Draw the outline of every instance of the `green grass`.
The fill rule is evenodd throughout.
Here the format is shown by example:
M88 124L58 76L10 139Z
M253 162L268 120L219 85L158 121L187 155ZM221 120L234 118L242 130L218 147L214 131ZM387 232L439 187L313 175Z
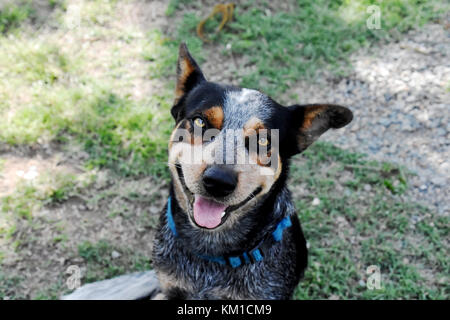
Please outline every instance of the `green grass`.
M18 1L18 3L12 4L13 3L8 3L4 5L0 6L0 35L1 33L5 34L16 29L33 14L34 11L30 4L30 1Z
M84 266L82 274L81 283L84 284L114 277L126 273L141 271L145 271L151 269L150 259L149 258L130 249L114 246L105 240L101 240L94 243L87 241L83 241L78 246L78 256L83 259ZM31 299L38 300L59 300L61 296L70 292L66 285L67 275L63 273L57 275L56 281L52 281L50 285L42 289L35 294ZM24 299L27 297L17 296L16 297L14 287L22 283L21 277L8 277L2 274L0 269L0 300L7 296L11 299ZM111 257L114 251L118 252L120 256L116 258Z
M168 17L172 17L179 8L180 4L184 3L185 4L190 3L194 0L170 0L165 13Z
M310 245L309 266L305 275L296 292L296 299L326 299L332 297L343 299L446 299L449 287L442 282L450 271L446 257L449 249L445 239L450 223L448 217L438 216L427 209L400 195L407 189L407 173L404 169L390 165L369 161L364 155L347 152L329 144L318 142L300 156L301 160L291 169L291 185L302 185L306 190L296 203L305 236ZM370 291L365 287L366 269L370 264L380 267L382 289ZM321 203L316 206L312 205L312 199L317 197ZM427 271L431 277L426 277Z
M18 184L17 191L0 199L0 210L7 219L25 218L31 220L33 216L33 212L43 207L42 206L55 204L63 202L76 194L81 190L86 188L95 180L95 175L90 173L83 175L76 176L68 173L49 172L37 181L29 183L24 181ZM3 233L11 233L6 229L0 228L0 235Z
M292 10L273 12L268 11L269 6L267 2L248 1L237 6L234 13L234 20L224 28L222 32L216 35L209 33L215 43L230 44L232 54L247 56L253 71L239 74L242 86L263 90L273 97L284 91L301 78L312 78L320 69L328 69L338 75L349 70L347 58L352 53L379 40L389 40L408 30L419 26L443 14L450 7L438 1L406 0L385 1L365 0L352 1L348 0L300 0L296 1L286 1L292 5ZM370 14L365 11L370 4L379 5L381 10L381 30L370 30L365 26ZM182 24L184 34L188 29L193 35L195 32L192 14L188 14ZM176 38L182 40L185 36L179 33ZM199 21L201 17L193 16ZM220 22L217 18L216 25ZM228 50L223 54L229 54Z
M19 182L14 191L7 195L0 198L0 241L4 240L8 243L11 243L11 247L15 252L20 244L20 240L15 240L17 225L25 221L32 225L34 217L34 213L46 206L52 206L59 205L70 198L80 194L81 190L85 189L92 184L96 177L95 173L89 172L77 176L71 173L55 172L45 172L35 181L30 182L26 181ZM54 243L65 242L65 235L60 235L54 239ZM2 259L2 254L0 254L0 263Z
M34 41L20 32L15 39L0 38L2 49L0 53L0 116L9 119L0 123L0 140L13 145L31 145L53 141L81 144L90 156L87 165L93 167L109 168L122 175L135 177L149 174L167 178L166 161L166 144L173 123L169 113L174 83L174 72L179 41L187 42L192 53L200 63L206 58L202 42L195 34L195 28L201 18L194 14L178 12L181 2L189 6L192 1L170 1L167 15L172 16L178 13L183 15L175 35L166 36L157 30L151 30L145 41L136 43L142 47L142 57L149 62L148 78L153 79L164 79L165 89L140 102L117 90L123 82L119 69L116 76L101 81L90 75L86 67L88 62L83 55L66 52L57 41ZM346 58L350 53L379 39L387 39L438 16L442 10L438 10L435 1L391 1L381 3L383 30L369 30L364 27L367 16L364 10L370 1L311 1L291 2L294 9L288 12L274 12L267 14L267 4L250 1L236 7L233 22L212 39L217 42L230 43L233 54L247 56L251 65L255 67L250 74L239 74L243 86L261 89L274 96L281 93L301 77L312 77L320 68L332 68L336 71L346 64ZM101 37L106 27L114 18L116 2L111 0L104 6L95 1L87 4L83 11L82 21ZM137 41L133 33L125 34L121 31L111 36ZM121 63L120 59L110 61L112 75ZM206 24L206 31L214 29L217 19ZM23 11L28 6L16 6L16 10ZM21 91L19 98L13 93Z
M149 258L136 253L130 249L116 248L105 240L101 240L93 244L87 240L78 245L78 255L83 258L87 268L82 280L84 284L87 283L114 277L127 272L142 271L147 270L151 268ZM113 250L120 254L120 256L114 259L112 256Z
M66 283L65 283L63 278L60 276L57 280L52 283L52 285L45 289L40 290L32 299L35 300L58 300L60 299L62 294L68 293L68 291L66 288Z
M163 177L167 177L166 154L167 137L170 133L171 115L157 112L151 112L153 104L168 110L169 96L153 96L150 104L142 105L136 105L130 100L126 98L121 98L111 93L107 93L97 100L82 117L83 125L78 128L71 128L83 142L85 150L91 155L88 165L111 168L116 172L127 176L152 175Z
M199 64L205 61L202 42L193 31L200 20L193 14L185 14L180 25L177 30L176 35L177 36L171 37L164 36L160 31L155 30L149 34L151 41L159 44L161 46L150 48L145 54L145 58L151 62L150 69L150 73L152 78L170 77L171 80L168 84L173 88L175 85L175 68L178 56L178 46L181 41L185 42L188 46L191 53Z
M17 294L18 290L17 289L23 285L22 281L23 279L19 277L15 276L9 276L4 273L0 266L0 300L5 300L3 299L7 298L11 300L19 299L23 299L26 298L19 294Z
M16 33L21 27L27 23L30 23L34 25L40 26L48 22L50 13L56 9L66 10L66 0L50 0L44 1L22 0L5 0L0 5L0 34Z
M0 140L12 145L34 145L38 143L59 142L63 144L79 144L87 151L90 157L87 163L88 167L109 168L121 175L130 176L154 175L160 177L167 177L166 162L167 153L166 149L168 137L173 123L169 111L172 98L171 91L167 88L140 101L133 100L126 94L116 92L122 81L114 78L101 82L85 74L86 60L81 56L70 56L53 42L35 42L22 35L18 35L14 41L4 38L0 38L2 49L0 56L0 99L0 114L8 120L0 122ZM161 51L167 50L155 38L149 37L145 44L145 48L151 48L145 57L151 54L162 56ZM158 78L157 70L163 62L158 60L149 72L149 78ZM120 61L111 61L111 65L120 65ZM14 94L18 91L22 92L20 96Z

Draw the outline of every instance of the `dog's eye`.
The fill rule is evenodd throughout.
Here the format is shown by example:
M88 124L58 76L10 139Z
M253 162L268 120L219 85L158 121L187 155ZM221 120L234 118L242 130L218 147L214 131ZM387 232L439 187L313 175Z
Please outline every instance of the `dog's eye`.
M265 137L260 137L258 140L258 144L261 146L267 146L269 144L269 140Z
M199 127L202 128L205 126L205 123L203 119L199 117L197 117L193 119L194 124Z

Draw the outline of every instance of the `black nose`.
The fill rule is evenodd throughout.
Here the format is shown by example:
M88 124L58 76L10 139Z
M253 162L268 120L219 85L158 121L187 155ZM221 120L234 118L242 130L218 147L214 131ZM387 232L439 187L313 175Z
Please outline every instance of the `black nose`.
M205 170L203 177L203 183L204 187L209 194L215 197L224 197L232 193L236 187L237 183L237 174L232 170L228 168L224 167L216 166L212 166Z

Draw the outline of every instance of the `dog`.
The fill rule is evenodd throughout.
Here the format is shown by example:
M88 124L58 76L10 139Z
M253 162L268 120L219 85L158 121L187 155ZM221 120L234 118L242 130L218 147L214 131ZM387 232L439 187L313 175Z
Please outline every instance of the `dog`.
M168 162L172 180L167 204L161 214L153 248L152 261L160 283L163 299L290 299L307 266L308 257L306 242L290 193L286 185L291 157L303 151L328 129L343 127L352 121L354 115L347 107L330 104L319 104L283 106L259 91L207 81L198 65L189 52L187 46L182 43L179 48L175 100L171 112L176 124L169 142ZM253 162L237 163L237 150ZM229 132L242 132L241 139L227 138ZM258 150L266 148L265 160L270 157L270 161L263 161ZM249 140L257 141L257 148L248 148ZM216 161L234 157L234 161ZM207 130L215 132L205 138ZM198 161L192 161L192 157L201 156Z

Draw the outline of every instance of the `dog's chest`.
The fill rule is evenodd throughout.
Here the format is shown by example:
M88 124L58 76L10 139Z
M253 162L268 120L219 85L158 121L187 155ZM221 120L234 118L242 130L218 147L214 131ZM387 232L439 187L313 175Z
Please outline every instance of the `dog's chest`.
M163 290L169 298L175 293L175 298L190 299L288 299L290 294L290 284L291 276L294 272L292 265L277 263L278 259L285 255L280 248L273 248L270 255L264 260L234 268L230 266L200 259L187 253L174 240L172 248L168 248L155 257L158 261L157 270Z

